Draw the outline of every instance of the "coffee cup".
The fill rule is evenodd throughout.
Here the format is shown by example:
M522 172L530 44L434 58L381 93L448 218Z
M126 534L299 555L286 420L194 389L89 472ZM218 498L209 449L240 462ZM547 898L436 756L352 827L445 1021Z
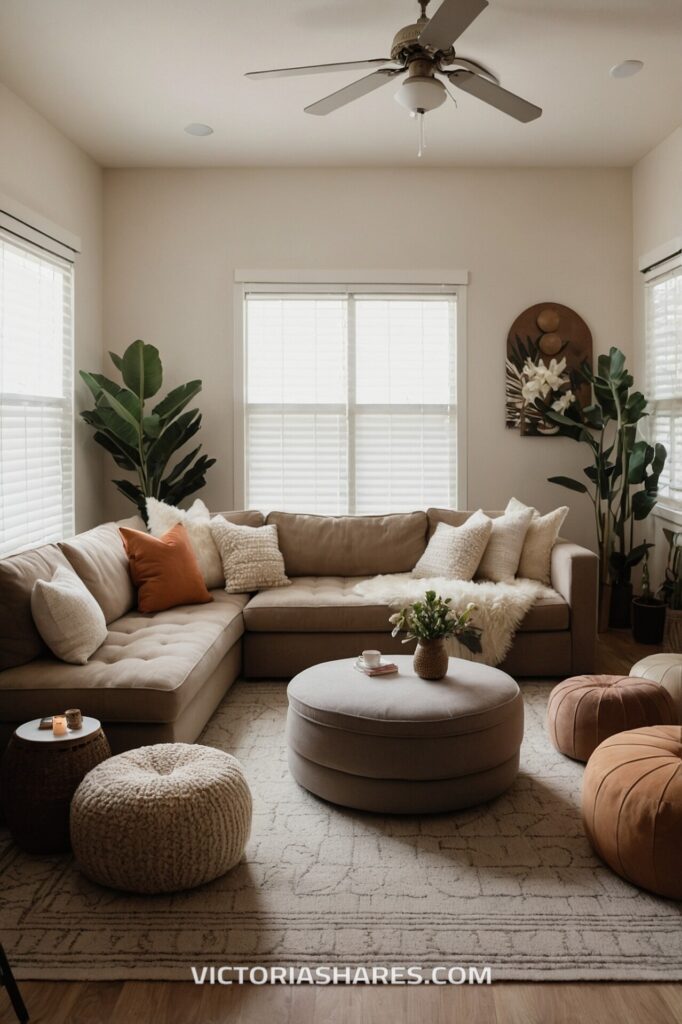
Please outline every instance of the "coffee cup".
M364 650L362 653L362 659L366 667L371 668L377 668L381 663L381 652L377 650Z

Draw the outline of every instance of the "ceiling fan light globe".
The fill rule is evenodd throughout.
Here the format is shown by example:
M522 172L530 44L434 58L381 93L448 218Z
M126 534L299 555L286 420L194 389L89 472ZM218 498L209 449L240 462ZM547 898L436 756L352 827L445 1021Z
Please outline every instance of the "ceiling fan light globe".
M444 103L447 95L444 85L438 80L432 77L423 76L413 76L404 80L395 95L396 101L413 113L420 112L427 112L435 109Z

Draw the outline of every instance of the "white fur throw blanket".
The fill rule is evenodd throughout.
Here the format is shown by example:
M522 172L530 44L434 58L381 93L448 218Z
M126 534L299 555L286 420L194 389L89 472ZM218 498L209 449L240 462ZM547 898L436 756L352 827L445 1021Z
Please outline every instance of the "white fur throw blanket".
M448 639L449 653L454 656L495 666L503 661L512 644L516 630L528 611L539 597L554 595L554 591L539 582L525 579L516 579L507 583L460 581L441 578L414 579L408 574L378 575L353 587L355 593L372 602L398 608L422 599L427 590L434 590L442 598L450 597L454 608L462 608L472 601L477 607L472 616L472 623L482 629L482 654L473 654L453 638Z

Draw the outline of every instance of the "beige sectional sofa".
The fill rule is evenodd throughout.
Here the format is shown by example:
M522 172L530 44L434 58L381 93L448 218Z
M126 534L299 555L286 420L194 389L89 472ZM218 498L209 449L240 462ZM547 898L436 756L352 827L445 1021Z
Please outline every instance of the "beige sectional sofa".
M389 654L410 650L389 635L388 607L367 602L352 591L359 579L412 570L439 520L458 525L471 513L433 509L425 512L363 517L331 517L272 512L265 519L259 511L221 513L231 521L250 526L275 523L291 586L239 596L215 590L212 604L184 606L152 615L138 613L117 525L145 528L138 516L117 524L106 524L63 543L43 546L0 561L0 742L3 747L17 723L75 706L103 721L114 751L161 741L194 741L225 693L240 674L249 679L286 678L317 662L355 655L364 648L378 648ZM591 551L561 540L552 551L552 586L556 595L538 601L526 616L502 668L514 676L549 677L592 671L596 636L597 558ZM35 580L50 578L58 564L74 568L102 606L109 629L107 640L85 666L69 665L55 659L43 644L30 615L30 594Z

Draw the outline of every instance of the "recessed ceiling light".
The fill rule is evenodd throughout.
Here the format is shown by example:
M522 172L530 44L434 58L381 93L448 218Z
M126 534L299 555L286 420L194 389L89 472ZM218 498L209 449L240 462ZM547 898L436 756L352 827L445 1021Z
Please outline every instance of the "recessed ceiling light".
M208 125L201 123L189 123L183 130L188 134L194 136L207 136L213 134L213 128Z
M644 66L642 60L627 59L612 67L609 72L610 76L614 78L626 78L631 77L639 73Z

